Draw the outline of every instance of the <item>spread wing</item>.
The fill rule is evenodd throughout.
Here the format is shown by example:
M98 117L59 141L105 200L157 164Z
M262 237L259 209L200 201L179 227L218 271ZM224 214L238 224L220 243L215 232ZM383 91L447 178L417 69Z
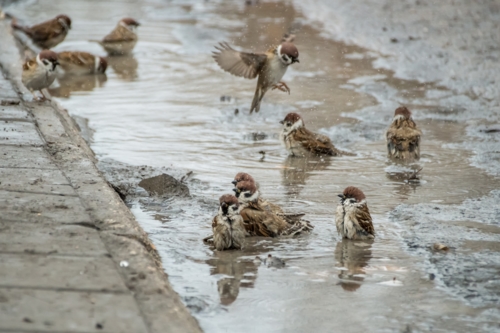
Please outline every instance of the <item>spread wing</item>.
M220 43L220 45L216 47L217 51L213 52L213 57L219 66L224 70L234 75L243 77L248 79L252 79L256 77L262 69L266 61L267 57L265 54L239 52L230 47L227 43Z
M60 52L59 54L58 52L58 57L61 62L69 62L80 65L88 65L93 66L94 64L95 58L92 54L85 52Z
M341 151L335 148L331 141L327 136L313 133L305 128L301 128L296 131L294 135L296 140L300 142L304 148L316 154L321 155L321 154L325 155L338 156L342 155Z
M103 38L102 42L109 43L114 43L127 42L136 40L136 35L128 30L128 29L124 27L119 25L111 32Z
M363 204L362 206L357 209L355 214L356 216L356 220L359 225L365 232L369 234L374 235L374 230L372 222L372 219L367 205Z

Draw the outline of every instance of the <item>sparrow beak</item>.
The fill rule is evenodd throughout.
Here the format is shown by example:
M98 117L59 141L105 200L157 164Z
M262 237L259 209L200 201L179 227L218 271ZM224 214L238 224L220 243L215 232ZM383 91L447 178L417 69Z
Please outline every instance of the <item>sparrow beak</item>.
M240 192L237 188L234 188L233 191L235 192L235 196L238 198L239 198Z
M283 120L279 122L280 124L284 124L284 121Z
M340 194L337 196L341 198L341 200L343 200L345 199L345 196L342 194Z
M235 181L234 179L231 183L234 185L238 184L237 183L236 179Z

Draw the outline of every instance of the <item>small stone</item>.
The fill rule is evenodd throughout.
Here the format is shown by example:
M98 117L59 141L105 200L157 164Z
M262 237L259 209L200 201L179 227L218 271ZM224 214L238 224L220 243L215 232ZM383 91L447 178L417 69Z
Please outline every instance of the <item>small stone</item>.
M439 243L435 243L433 246L434 250L439 251L448 251L449 249L449 247L443 244Z
M129 265L128 261L123 260L123 261L120 262L120 267L126 268L130 266Z

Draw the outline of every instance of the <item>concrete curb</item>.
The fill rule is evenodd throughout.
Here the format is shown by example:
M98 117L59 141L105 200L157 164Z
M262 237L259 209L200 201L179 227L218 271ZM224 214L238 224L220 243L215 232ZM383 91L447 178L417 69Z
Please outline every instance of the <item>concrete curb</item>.
M22 101L21 104L35 120L36 127L44 140L43 147L49 154L52 160L64 174L77 194L86 211L91 216L91 221L82 221L79 225L97 230L104 245L129 291L132 293L150 332L201 332L199 325L182 303L179 297L169 284L167 276L162 267L161 260L155 248L130 211L117 194L108 184L95 165L96 160L92 151L80 135L77 125L67 112L55 101L42 103ZM20 81L21 61L7 21L0 21L0 43L2 50L0 57L0 65L5 76L9 79L20 96L28 92ZM121 261L127 261L128 267L120 267Z

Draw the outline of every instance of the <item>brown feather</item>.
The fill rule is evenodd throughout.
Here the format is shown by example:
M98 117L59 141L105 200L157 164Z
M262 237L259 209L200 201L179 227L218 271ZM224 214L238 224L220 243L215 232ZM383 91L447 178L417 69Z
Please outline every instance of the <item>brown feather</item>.
M216 47L217 51L213 53L213 57L219 66L224 70L234 75L250 79L255 78L262 70L266 62L267 58L266 54L252 53L240 52L233 49L226 43L220 43L220 45Z
M312 153L316 155L321 155L340 156L344 153L339 150L333 145L331 141L327 136L319 134L314 133L310 131L303 126L292 133L293 139L301 144L303 148Z
M137 40L137 35L125 27L119 24L116 28L102 39L103 44L104 43L116 43L129 42Z
M355 216L359 225L363 230L369 234L373 235L375 234L371 216L368 208L367 204L364 204L356 210Z
M418 159L420 156L420 143L422 132L418 129L416 124L411 117L411 112L405 107L396 108L394 119L386 133L387 147L389 157L403 159Z

